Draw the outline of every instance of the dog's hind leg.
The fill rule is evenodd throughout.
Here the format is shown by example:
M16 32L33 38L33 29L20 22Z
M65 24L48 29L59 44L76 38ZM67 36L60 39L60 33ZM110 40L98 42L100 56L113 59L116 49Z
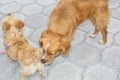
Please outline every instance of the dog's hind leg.
M97 37L99 30L97 30L96 26L95 29L93 33L89 35L90 38L94 38Z
M105 44L107 41L107 33L108 33L106 28L104 28L99 31L101 32L103 37L99 42L101 44Z
M98 42L101 44L105 44L107 41L107 32L108 34L107 30L107 26L109 22L109 10L108 9L104 10L98 9L98 11L95 11L97 12L93 15L95 16L91 18L93 19L91 19L93 23L95 26L95 30L93 34L94 36L93 37L97 35L99 31L100 31L102 35L102 39Z

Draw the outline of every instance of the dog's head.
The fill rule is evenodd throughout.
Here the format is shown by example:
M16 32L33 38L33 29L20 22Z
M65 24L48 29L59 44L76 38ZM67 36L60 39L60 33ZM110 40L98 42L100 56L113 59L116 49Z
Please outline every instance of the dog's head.
M23 21L22 21L18 19L12 15L10 14L8 14L3 21L2 28L2 29L4 33L4 44L9 44L7 43L11 40L12 42L14 39L18 39L21 35L22 37L22 33L21 28L25 26L24 25Z
M59 55L60 52L63 56L69 55L68 54L70 46L70 43L66 40L63 38L64 37L56 33L54 33L48 30L45 30L41 35L40 41L39 42L41 46L44 53L43 57L42 58L41 62L45 64L49 64L53 61L55 57Z

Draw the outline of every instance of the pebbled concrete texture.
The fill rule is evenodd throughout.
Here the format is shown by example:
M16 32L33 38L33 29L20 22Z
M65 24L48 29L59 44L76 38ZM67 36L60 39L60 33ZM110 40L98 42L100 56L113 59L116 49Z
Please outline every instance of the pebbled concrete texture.
M120 29L120 0L109 0L109 6L111 14L110 23L109 21L108 29L109 33L108 34L108 44L104 45L97 44L101 37L100 33L97 38L89 38L89 34L94 30L94 25L88 20L81 24L79 26L76 31L74 38L71 44L72 45L68 56L66 57L61 56L61 55L55 59L53 63L50 65L45 66L44 71L46 76L45 80L120 80ZM45 30L48 24L49 15L58 2L60 0L0 0L0 24L7 13L11 13L25 22L25 26L23 30L24 35L30 44L35 47L39 47L38 41L42 31ZM20 65L16 62L9 62L7 55L0 55L0 80L21 80L20 69ZM2 28L1 23L0 26L0 50L4 49ZM30 76L28 80L41 80L39 76L38 71L35 75L31 76Z

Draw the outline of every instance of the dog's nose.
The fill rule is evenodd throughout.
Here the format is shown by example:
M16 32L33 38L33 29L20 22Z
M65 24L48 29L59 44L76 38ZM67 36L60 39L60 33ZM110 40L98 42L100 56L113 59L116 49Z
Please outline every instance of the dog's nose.
M43 64L47 62L43 59L41 59L41 61Z

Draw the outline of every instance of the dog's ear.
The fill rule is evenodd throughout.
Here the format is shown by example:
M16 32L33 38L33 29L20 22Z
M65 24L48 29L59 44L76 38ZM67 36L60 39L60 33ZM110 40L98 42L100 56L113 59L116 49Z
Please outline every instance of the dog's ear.
M10 24L7 22L3 22L2 29L3 31L7 31L10 30Z
M24 22L20 20L18 20L17 22L16 20L15 26L20 29L24 27Z
M42 48L43 44L43 40L41 38L39 41L39 44Z
M70 47L70 43L66 41L62 41L61 44L60 49L62 56L67 56L69 52Z
M44 30L46 31L43 31L40 37L39 42L40 45L43 46L43 43L44 39L48 33L48 30Z
M42 32L41 37L42 38L43 38L47 35L49 31L46 29L46 30Z

